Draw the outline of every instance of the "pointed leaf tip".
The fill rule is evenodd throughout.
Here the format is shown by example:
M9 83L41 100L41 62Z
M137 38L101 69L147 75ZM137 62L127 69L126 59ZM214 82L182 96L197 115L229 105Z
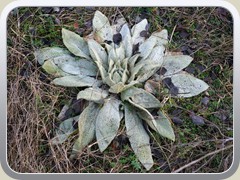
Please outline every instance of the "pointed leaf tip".
M195 96L201 93L209 88L208 84L201 80L187 73L183 72L175 74L171 77L172 84L178 89L177 97L190 97Z
M70 52L77 56L84 57L82 58L90 59L89 54L89 52L88 47L86 42L82 37L75 33L71 31L64 28L62 28L62 37L64 45L67 47Z
M153 162L150 145L150 140L149 136L143 126L142 121L136 113L129 103L125 103L125 118L126 132L129 138L130 143L133 150L139 160L148 171L153 165Z
M171 124L170 120L163 112L159 111L158 110L158 115L160 115L156 118L155 122L156 120L156 128L158 133L164 137L165 137L173 141L175 141L175 136L174 131Z
M93 18L93 26L94 38L97 42L102 43L105 41L112 41L113 33L112 27L110 25L108 18L103 14L99 11L96 11Z

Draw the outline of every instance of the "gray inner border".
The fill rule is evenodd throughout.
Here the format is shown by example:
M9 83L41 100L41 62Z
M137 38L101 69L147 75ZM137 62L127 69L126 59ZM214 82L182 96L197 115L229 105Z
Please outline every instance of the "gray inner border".
M2 12L0 21L2 26L0 33L3 39L2 43L0 43L0 48L4 50L1 54L0 73L1 71L0 81L2 85L0 106L1 124L4 129L1 133L0 146L1 152L2 152L0 157L3 170L11 177L17 179L40 179L44 178L61 179L69 178L74 179L84 178L85 179L91 179L95 177L106 179L114 178L115 179L122 179L122 176L133 178L144 178L157 179L161 178L172 179L190 179L194 178L199 180L203 178L218 179L224 179L229 177L235 173L239 165L240 153L240 143L236 140L240 135L240 131L234 127L240 127L240 121L237 121L237 117L240 117L240 112L237 108L240 103L240 98L237 98L237 92L240 92L240 83L237 82L239 74L237 74L237 69L240 69L240 52L238 48L240 47L240 37L236 36L240 34L240 18L238 12L234 6L226 1L218 0L213 0L209 1L205 0L200 1L196 0L186 1L182 2L178 0L173 0L166 2L150 0L146 1L142 0L97 0L81 0L81 2L74 0L61 1L53 0L46 0L31 2L29 1L19 0L9 4ZM47 173L18 173L14 171L8 166L6 154L7 144L6 136L7 130L7 50L7 18L10 11L17 7L38 7L40 6L63 6L67 7L76 6L96 6L111 7L115 6L130 7L158 7L156 6L165 7L222 7L228 10L232 14L234 25L233 57L234 61L233 72L233 114L234 136L234 159L230 168L226 171L222 173L193 173L195 174L177 173L164 174L156 173L152 174L148 173L134 174L83 174L80 173L68 174L57 173L55 174Z

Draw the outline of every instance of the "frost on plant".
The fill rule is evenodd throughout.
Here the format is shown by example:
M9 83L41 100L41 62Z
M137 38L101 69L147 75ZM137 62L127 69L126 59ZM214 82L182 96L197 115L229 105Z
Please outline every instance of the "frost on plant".
M96 10L93 20L93 32L86 37L82 37L64 28L62 30L62 36L63 42L66 48L53 47L49 47L38 50L35 54L36 58L46 72L56 77L52 82L56 85L70 87L82 87L82 90L77 94L77 98L89 101L88 106L84 109L80 115L66 120L62 123L56 132L56 136L53 140L54 144L62 143L75 131L72 124L77 120L79 136L73 146L72 155L83 150L89 143L96 139L101 152L105 150L117 134L121 121L123 121L126 128L126 133L128 137L132 148L137 157L144 167L148 170L152 167L153 163L149 140L150 139L148 131L144 128L143 123L146 123L152 130L173 141L175 140L174 132L171 126L171 121L165 113L161 109L161 105L158 99L154 96L156 89L154 89L151 83L150 77L155 77L155 83L160 83L164 82L167 86L172 96L179 97L191 97L199 94L207 89L208 85L204 82L183 71L191 62L192 58L186 55L175 55L165 51L168 40L168 36L167 29L152 33L147 39L144 35L148 27L148 23L146 19L142 21L130 28L124 19L119 19L116 24L110 25L109 21L105 15ZM157 110L157 116L152 115L153 110Z

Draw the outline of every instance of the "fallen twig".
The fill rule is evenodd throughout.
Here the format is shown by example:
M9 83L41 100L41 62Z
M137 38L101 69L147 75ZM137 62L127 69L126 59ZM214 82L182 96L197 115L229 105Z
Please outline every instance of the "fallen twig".
M208 157L209 156L216 154L222 151L233 147L233 145L230 145L224 148L220 149L219 149L215 151L209 153L205 155L200 158L193 161L187 164L172 172L173 173L178 173L183 170L190 166L193 166L191 165L195 164L200 161Z

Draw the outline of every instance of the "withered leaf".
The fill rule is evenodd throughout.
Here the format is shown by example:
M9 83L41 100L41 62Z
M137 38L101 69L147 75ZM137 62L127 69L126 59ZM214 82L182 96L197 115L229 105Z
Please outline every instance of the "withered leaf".
M205 124L204 119L203 117L196 115L194 114L196 113L190 113L190 117L191 117L193 123L197 125L204 125Z
M122 35L119 33L115 34L113 36L113 42L118 45L119 45L119 44L122 40Z
M149 36L149 34L147 30L144 30L140 32L140 36L143 37L148 38Z

